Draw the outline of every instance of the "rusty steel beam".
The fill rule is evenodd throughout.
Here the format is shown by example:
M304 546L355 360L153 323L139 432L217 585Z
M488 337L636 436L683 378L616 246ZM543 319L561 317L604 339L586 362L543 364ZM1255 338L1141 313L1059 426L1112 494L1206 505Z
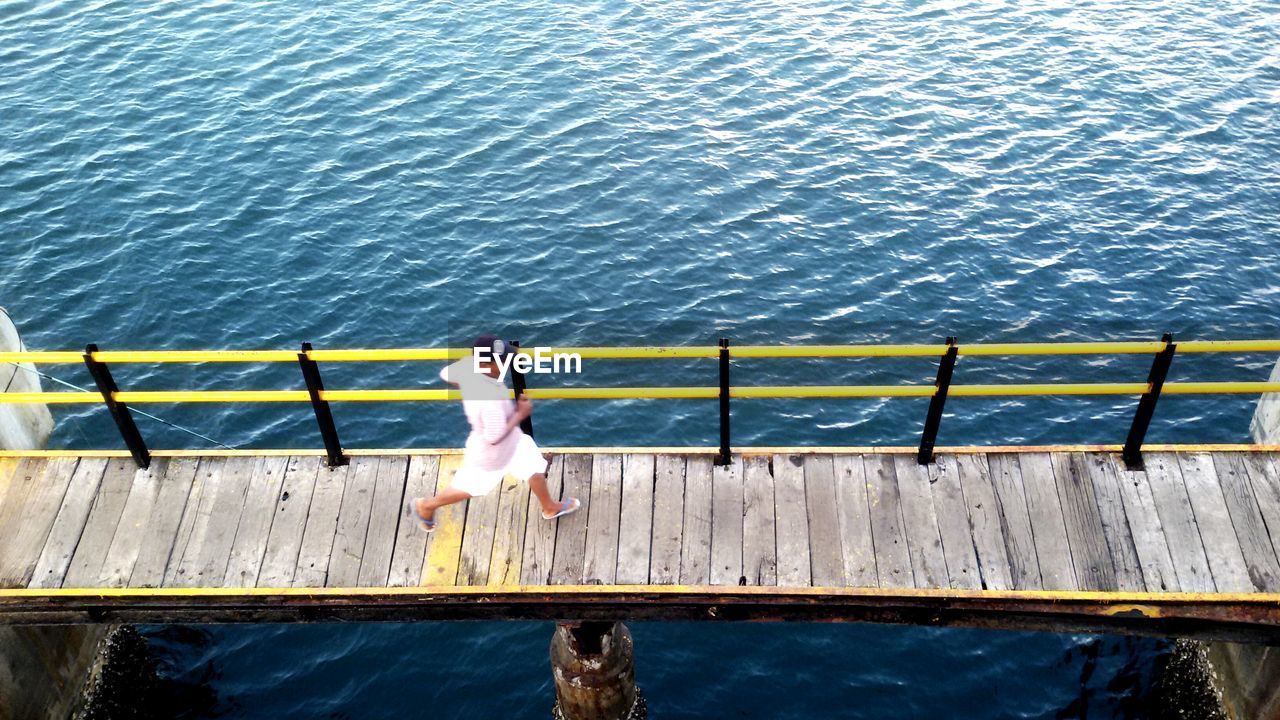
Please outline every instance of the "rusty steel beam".
M651 620L867 622L1066 632L1102 632L1280 643L1280 597L1273 595L1102 593L911 591L690 587L567 586L563 587L387 588L336 590L241 591L220 589L171 591L0 591L0 622L11 624L47 624L107 622L196 623L451 620Z

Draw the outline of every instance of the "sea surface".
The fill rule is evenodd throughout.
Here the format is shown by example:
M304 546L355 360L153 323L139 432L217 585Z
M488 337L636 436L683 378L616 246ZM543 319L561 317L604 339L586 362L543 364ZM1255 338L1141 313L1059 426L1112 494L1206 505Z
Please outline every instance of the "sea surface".
M898 342L983 341L1276 337L1280 280L1280 4L1259 0L905 1L756 0L622 2L331 0L0 0L0 297L34 349L162 349L440 346L489 328L530 345ZM655 717L1145 717L1168 645L1156 640L865 626L639 624L635 625L639 678ZM169 711L185 717L548 717L550 625L517 623L146 628L177 691ZM736 402L734 444L915 444L925 408L922 400ZM1120 442L1132 412L1132 398L953 399L940 443ZM541 402L535 414L539 441L549 445L712 445L716 437L714 402ZM320 442L307 406L149 406L152 413L233 447L314 447ZM457 446L465 435L460 411L444 404L335 406L347 447ZM733 368L736 384L931 383L933 360L744 361ZM1150 359L1142 358L962 358L955 382L1142 381ZM299 388L295 366L117 366L117 381L131 389ZM1252 399L1166 397L1151 441L1244 441ZM590 362L581 376L533 377L532 385L712 385L714 362ZM436 387L435 365L328 364L322 368L329 388ZM101 408L58 408L53 447L116 447L120 442ZM1264 379L1272 356L1178 357L1176 379ZM207 441L143 417L140 427L153 447L209 447ZM50 365L46 371L71 384L90 384L82 368Z

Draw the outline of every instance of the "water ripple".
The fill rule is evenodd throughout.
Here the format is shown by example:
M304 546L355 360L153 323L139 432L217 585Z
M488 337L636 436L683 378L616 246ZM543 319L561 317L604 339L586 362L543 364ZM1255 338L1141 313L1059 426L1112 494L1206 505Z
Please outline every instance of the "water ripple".
M487 323L544 343L706 342L725 332L740 342L924 342L955 334L968 341L1152 337L1165 330L1206 337L1275 335L1280 239L1280 54L1273 4L1256 0L1045 2L768 0L750 3L387 2L23 0L0 3L0 285L4 302L35 347L249 347L434 345ZM737 405L734 440L746 444L913 443L922 410L906 401ZM1128 400L1013 401L956 403L943 428L944 442L1117 441L1123 434ZM698 444L714 439L703 407L676 405L544 406L540 434L563 444ZM304 415L276 407L160 409L234 444L266 446L315 445ZM459 442L456 408L406 408L400 416L337 408L351 444L419 446ZM740 383L929 381L929 362L896 365L760 363L737 372ZM285 368L122 369L130 385L158 387L297 386ZM1251 407L1235 398L1160 417L1153 438L1241 441ZM960 367L981 380L1135 380L1143 364L1059 361ZM115 445L115 433L99 412L62 414L55 445ZM427 384L423 368L329 368L344 387ZM706 369L601 368L616 384L707 383ZM1260 358L1181 360L1178 373L1261 379ZM145 427L155 446L181 446L187 438Z

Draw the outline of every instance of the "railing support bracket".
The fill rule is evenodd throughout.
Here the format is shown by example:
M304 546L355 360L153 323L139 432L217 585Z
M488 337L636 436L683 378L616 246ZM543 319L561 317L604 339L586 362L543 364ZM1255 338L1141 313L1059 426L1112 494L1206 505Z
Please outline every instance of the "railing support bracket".
M307 388L312 406L325 446L328 466L332 468L349 464L349 459L343 452L333 417L328 402L321 397L324 388L317 363L308 356L313 346L308 342L303 342L297 357Z
M524 394L527 388L525 373L519 370L513 360L511 367L512 381L514 396L517 400ZM523 419L520 425L522 431L531 438L533 437L533 425L531 416ZM517 340L512 340L509 343L518 354L520 350L520 342Z
M149 467L151 459L149 451L138 429L126 404L115 400L114 396L118 388L107 365L94 359L93 354L99 351L95 344L87 344L83 359L100 392L109 411L113 418L134 461L139 468L145 469Z
M1147 380L1149 388L1141 397L1124 446L1122 456L1127 469L1131 471L1140 471L1144 469L1144 463L1141 453L1141 449L1175 353L1176 347L1171 334L1165 333L1161 339L1166 345L1155 357Z
M940 359L935 386L935 392L931 399L922 435L917 458L919 464L928 465L934 461L934 449L954 369L958 355L957 337L946 338L947 349Z
M730 361L729 340L722 337L719 341L719 392L718 396L719 404L719 451L716 457L715 464L721 466L727 466L731 463L730 442Z

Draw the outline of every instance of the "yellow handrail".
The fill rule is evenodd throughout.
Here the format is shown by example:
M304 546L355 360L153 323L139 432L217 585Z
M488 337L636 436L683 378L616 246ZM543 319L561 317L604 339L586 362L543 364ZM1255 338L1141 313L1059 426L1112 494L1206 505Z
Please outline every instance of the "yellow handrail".
M850 344L846 345L742 345L729 347L731 357L738 359L774 358L937 357L947 350L944 344ZM996 343L959 344L960 356L998 356L1151 354L1165 349L1162 341L1118 342ZM299 352L290 350L179 350L111 351L104 350L93 353L92 358L102 363L296 362ZM401 349L315 349L306 354L310 359L319 362L381 362L442 361L462 358L470 352L468 348L405 348ZM716 358L720 350L715 346L675 346L607 347L546 347L548 353L574 353L585 359L671 359ZM1177 341L1177 353L1280 353L1280 340L1200 341ZM84 353L68 351L28 351L24 352L0 352L0 362L46 364L83 363Z
M730 397L747 399L932 397L937 390L933 385L855 385L851 386L739 386L730 388ZM949 395L961 397L1063 396L1076 395L1141 395L1150 388L1146 383L1052 383L1046 384L978 384L949 386ZM216 391L119 391L113 394L113 400L126 403L165 403L308 402L311 398L306 390L254 390ZM525 391L533 399L557 400L688 399L715 399L719 392L717 387L609 387L605 388L531 388ZM385 390L325 390L320 393L320 399L333 402L410 402L455 400L461 397L458 391L441 389L389 389ZM1163 387L1163 393L1187 395L1220 394L1256 394L1280 392L1280 382L1166 382ZM102 395L94 392L23 392L0 394L0 404L89 404L102 402Z

